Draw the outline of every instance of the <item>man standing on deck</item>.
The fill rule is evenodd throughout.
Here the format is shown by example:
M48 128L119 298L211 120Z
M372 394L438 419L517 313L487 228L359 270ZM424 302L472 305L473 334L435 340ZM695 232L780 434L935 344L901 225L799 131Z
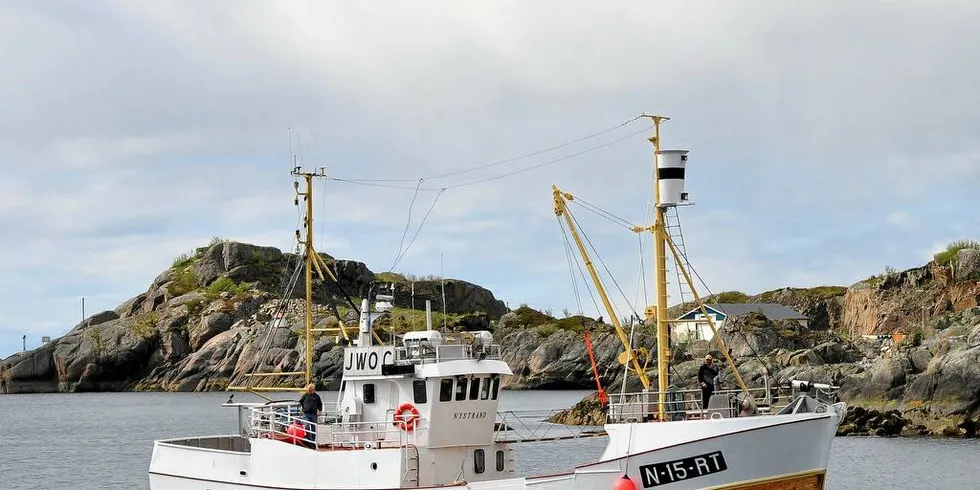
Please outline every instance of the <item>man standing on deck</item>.
M713 360L711 354L705 356L704 363L699 369L698 374L698 379L702 394L702 409L706 411L709 401L714 389L714 380L718 373L717 369L712 366Z
M322 412L322 402L319 396L315 391L315 385L311 383L306 386L306 393L300 398L299 402L302 412L302 418L306 423L304 424L306 433L304 439L310 446L315 446L315 437L317 420L318 414Z

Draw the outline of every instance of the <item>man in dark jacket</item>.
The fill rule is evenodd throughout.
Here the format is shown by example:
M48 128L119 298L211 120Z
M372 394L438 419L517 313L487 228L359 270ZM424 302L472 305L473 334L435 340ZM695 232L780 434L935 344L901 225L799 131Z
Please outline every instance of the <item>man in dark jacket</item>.
M311 383L306 388L306 393L300 398L299 402L302 412L302 418L306 423L304 424L306 433L304 438L308 445L314 445L317 420L318 414L322 412L322 402L315 390L315 385Z
M717 369L712 366L713 360L711 354L705 356L704 363L700 367L698 373L698 380L702 393L702 409L707 409L709 401L714 389L714 379L718 373Z

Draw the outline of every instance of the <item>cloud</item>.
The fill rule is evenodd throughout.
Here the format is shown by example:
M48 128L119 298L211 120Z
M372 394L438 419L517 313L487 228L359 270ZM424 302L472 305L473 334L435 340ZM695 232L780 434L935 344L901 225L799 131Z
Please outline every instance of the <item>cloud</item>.
M889 214L886 218L886 222L894 226L904 229L910 229L911 225L908 214L901 212L894 212Z
M674 117L663 127L666 146L690 148L687 189L698 206L681 211L688 252L712 290L741 289L750 292L786 285L846 283L890 266L917 266L939 237L977 236L978 131L980 46L973 23L980 6L954 1L913 4L835 2L788 6L784 2L622 3L614 9L593 2L352 4L340 2L251 2L247 10L230 1L144 3L109 1L0 4L0 54L6 65L0 84L0 223L6 234L0 245L0 355L19 349L19 331L65 331L77 320L71 297L103 295L108 304L140 292L178 254L216 235L289 248L295 226L290 149L306 167L324 166L336 178L408 179L405 190L332 181L318 185L317 229L324 228L322 251L365 261L376 271L388 268L399 248L416 177L441 174L526 154L619 124L645 110ZM437 273L441 254L447 273L482 284L514 302L576 308L551 201L552 184L631 222L647 221L651 148L641 135L559 163L475 186L452 186L513 171L610 141L644 127L639 122L562 149L475 172L423 181L423 188L446 188L399 268L420 275ZM626 292L635 297L638 262L635 236L578 209L576 215ZM409 238L437 191L420 191L413 208Z

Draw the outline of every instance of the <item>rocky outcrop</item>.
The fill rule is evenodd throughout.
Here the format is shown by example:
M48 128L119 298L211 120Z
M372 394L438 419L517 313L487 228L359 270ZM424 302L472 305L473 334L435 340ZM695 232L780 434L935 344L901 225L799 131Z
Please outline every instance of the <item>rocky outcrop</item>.
M844 310L841 323L837 330L848 335L890 334L896 332L910 334L922 327L924 322L947 314L960 312L977 306L980 299L980 282L958 280L951 268L931 263L927 266L884 275L861 282L849 288L844 296Z
M194 256L180 257L171 268L156 277L147 291L130 299L112 311L103 311L84 320L66 335L32 351L15 355L0 362L0 393L141 390L202 391L256 382L243 374L302 371L305 365L306 343L298 341L303 319L297 299L304 293L300 286L289 292L282 310L279 297L283 277L297 266L297 257L272 248L233 242L219 242L197 250ZM340 260L324 255L324 260L339 282L317 283L315 322L321 326L338 323L322 302L333 301L340 305L349 323L357 313L347 308L346 298L364 297L376 276L363 263ZM491 314L502 315L506 309L488 290L464 281L446 280L447 311L460 314L447 326L462 330L489 327ZM339 386L342 347L330 335L317 338L311 353L316 376L326 388ZM441 300L441 284L437 281L416 283L416 294L433 296L437 286ZM297 377L280 376L263 379L264 383L274 385L296 384ZM398 290L399 305L411 304ZM424 309L424 301L417 301L416 306Z
M897 410L882 412L875 410L868 410L862 407L852 407L848 408L843 420L837 429L837 436L875 435L880 436L896 436L902 434L904 428L910 424Z
M506 383L506 387L514 389L585 389L594 388L596 384L582 332L559 329L551 333L546 329L504 329L495 334L503 352L503 359L511 368L514 374ZM591 338L596 363L602 385L612 385L622 381L623 365L618 362L618 357L622 351L622 345L616 335L606 326L604 331L593 330ZM636 336L637 345L650 345L653 341L652 335L644 333Z
M745 382L752 387L763 387L767 375L778 397L787 396L786 384L792 379L829 382L841 386L840 397L852 405L879 411L866 418L855 414L850 433L893 433L895 410L906 422L898 431L967 436L975 433L980 410L980 283L976 279L977 250L960 250L948 265L936 264L875 277L849 287L785 288L738 300L782 303L808 315L809 326L769 320L756 313L729 319L720 334ZM202 391L257 382L244 374L302 371L308 347L301 339L300 287L279 298L283 275L297 267L297 257L271 248L224 241L201 249L156 277L148 289L110 311L98 312L70 330L68 334L40 348L0 361L0 392L143 390ZM590 330L600 383L605 387L620 386L624 375L619 337L599 319L575 316L560 319L524 306L510 312L490 291L469 282L445 280L447 325L453 331L491 329L514 375L504 382L511 389L594 388L596 383L582 333ZM362 298L381 280L395 283L395 311L377 325L389 328L414 324L411 281L393 274L374 275L363 263L322 256L339 283L316 284L314 321L318 327L334 326L340 321L324 303L335 302L346 324L357 320L346 298ZM736 387L734 373L724 362L718 343L672 345L671 386L693 390L702 352L712 352L721 363L721 384ZM339 386L343 344L331 335L315 338L309 353L317 380L327 389ZM633 342L652 384L656 384L653 328L639 327ZM426 299L432 301L434 313L443 310L441 280L418 280L414 282L415 308L422 310ZM566 420L593 424L602 414L596 400L586 402ZM265 385L295 385L299 377L261 377ZM627 390L639 390L636 376L630 375ZM893 331L906 335L891 340Z
M508 311L503 301L497 300L490 291L480 286L464 281L452 279L448 279L443 282L438 280L422 280L414 282L414 299L416 308L424 309L425 300L430 300L433 311L442 311L442 289L445 288L446 312L452 314L461 314L477 312L485 313L493 320L498 319ZM395 286L395 306L406 308L411 307L413 286L408 282L397 282Z
M769 291L750 297L748 302L759 303L776 303L791 307L809 318L808 327L813 330L832 330L842 322L844 298L846 288L834 286L823 286L811 288L785 288Z

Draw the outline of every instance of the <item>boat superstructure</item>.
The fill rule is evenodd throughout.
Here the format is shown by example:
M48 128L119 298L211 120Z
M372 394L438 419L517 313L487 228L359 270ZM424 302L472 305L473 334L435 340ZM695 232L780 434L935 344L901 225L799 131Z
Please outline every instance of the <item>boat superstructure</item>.
M513 477L514 465L513 445L502 440L496 426L501 378L512 374L489 330L446 335L430 328L406 333L397 345L384 345L372 326L392 305L391 294L374 294L374 305L365 297L360 304L356 338L343 323L336 329L315 329L312 323L312 277L335 277L312 246L312 202L313 178L325 175L297 170L293 172L306 180L306 190L296 194L306 201L305 236L296 235L304 250L306 371L261 373L232 388L257 392L278 390L255 383L273 377L305 377L304 386L312 381L312 333L332 330L350 342L344 350L342 383L336 406L319 415L314 431L301 423L297 401L269 401L262 403L226 403L238 409L239 430L237 434L156 441L149 467L150 486L154 489L187 488L228 489L253 488L379 489L441 486Z
M312 333L333 331L350 343L344 350L342 383L336 404L318 417L314 431L302 424L296 400L225 404L238 410L238 433L156 441L148 470L151 489L377 489L455 487L513 490L596 490L649 488L822 489L832 440L845 406L820 399L815 393L830 386L794 383L800 394L782 408L769 403L768 388L758 400L740 378L725 348L721 349L738 380L739 390L717 392L705 408L687 393L673 389L669 382L670 321L667 317L666 268L668 250L687 280L698 304L703 305L666 226L666 210L688 201L682 185L687 151L660 150L660 124L667 118L653 117L655 132L655 224L633 229L653 234L658 292L656 305L645 308L646 324L657 330L657 387L652 386L645 365L623 329L575 227L567 203L575 197L554 187L555 214L563 216L625 349L622 360L643 383L642 392L610 394L606 424L599 430L557 430L538 413L535 426L546 431L521 432L520 414L499 412L500 387L510 372L490 331L451 333L431 329L408 332L396 343L384 345L373 325L392 305L393 295L369 292L358 307L358 326L340 324L336 329L316 329L311 319L313 274L323 280L335 276L312 247L312 180L325 174L293 171L306 180L306 191L296 193L306 201L305 236L297 235L304 248L306 371L261 373L235 387L259 394L270 377L304 376L306 383L312 382ZM588 436L609 436L605 450L590 463L556 474L534 477L516 477L518 442Z

